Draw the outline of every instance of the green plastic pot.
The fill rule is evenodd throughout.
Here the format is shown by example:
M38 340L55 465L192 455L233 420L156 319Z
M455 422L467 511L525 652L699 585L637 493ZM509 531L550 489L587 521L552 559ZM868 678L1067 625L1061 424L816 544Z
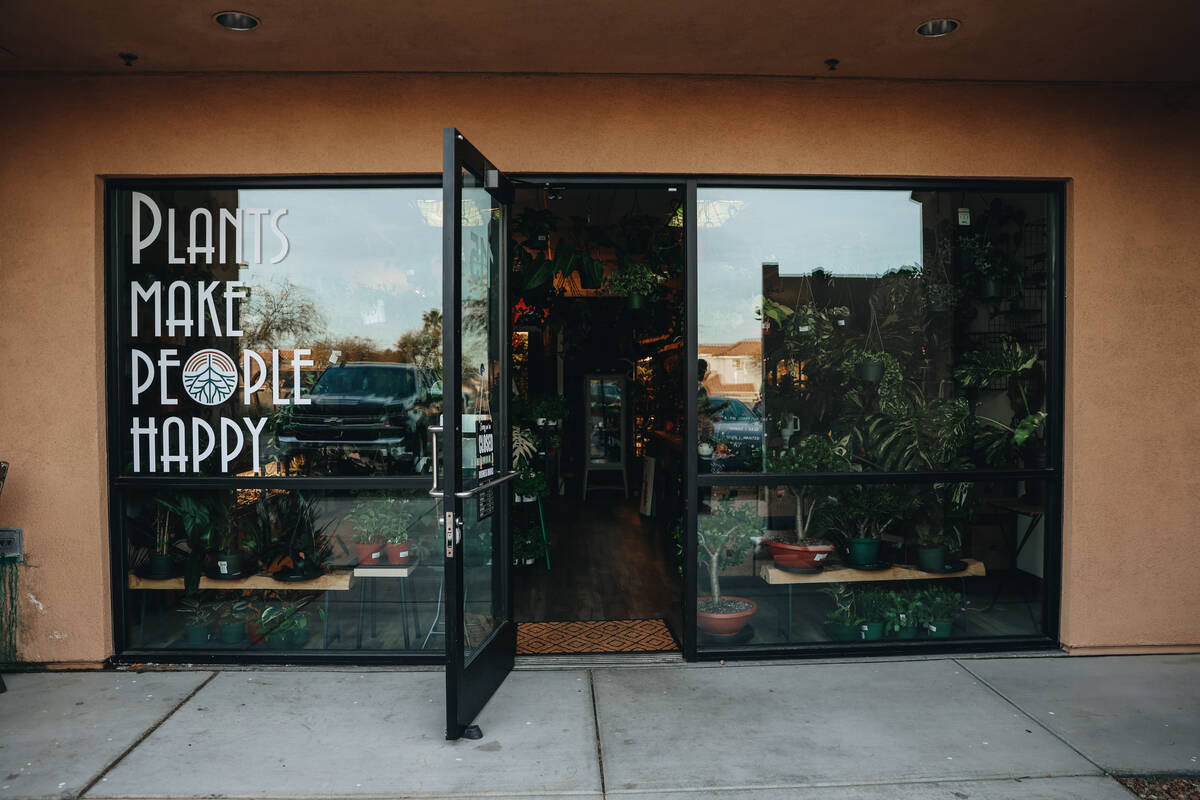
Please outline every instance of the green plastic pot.
M875 621L873 622L865 622L858 626L858 630L861 640L868 641L877 641L883 639L884 621Z
M172 577L173 563L170 555L162 554L154 554L149 557L147 568L149 577L153 579L168 579Z
M947 559L947 548L944 546L934 546L932 547L919 547L917 553L919 567L923 570L934 572L940 572L944 569Z
M291 642L294 647L301 648L307 645L311 637L311 632L307 627L294 629L291 634Z
M292 641L289 631L273 631L265 636L268 649L277 650L283 650L288 649Z
M894 638L899 640L916 639L916 628L910 627L904 627L894 634Z
M825 623L824 627L827 634L831 640L841 642L853 641L859 637L859 626L834 623Z
M880 543L878 539L868 538L850 538L848 542L849 557L852 564L863 566L875 563L878 559Z
M220 624L218 630L218 640L223 643L228 644L237 644L242 642L245 634L245 625L241 622Z
M190 645L202 645L207 642L209 633L207 625L189 625L185 627L185 641Z
M642 310L645 306L646 300L645 296L639 293L631 293L628 297L628 305L631 310Z
M948 638L951 636L952 622L948 620L934 620L929 622L927 626L928 634L930 638Z

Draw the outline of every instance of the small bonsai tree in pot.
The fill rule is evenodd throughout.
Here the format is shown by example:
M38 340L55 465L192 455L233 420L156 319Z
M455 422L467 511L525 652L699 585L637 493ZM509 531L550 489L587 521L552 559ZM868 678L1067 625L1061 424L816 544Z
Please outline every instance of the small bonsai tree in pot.
M698 625L703 631L716 636L733 636L740 632L757 609L756 603L745 598L723 595L720 586L720 570L742 563L751 550L754 536L761 531L761 522L752 503L727 499L718 501L709 514L699 514L697 522L697 538L700 558L707 573L711 595L698 597Z
M832 543L824 539L813 537L818 509L829 497L829 491L821 486L802 484L787 487L796 500L795 542L765 539L764 543L778 566L791 570L815 570L834 548ZM843 472L851 470L851 463L847 454L846 441L835 442L828 435L811 434L785 450L772 453L768 456L768 471L779 473Z

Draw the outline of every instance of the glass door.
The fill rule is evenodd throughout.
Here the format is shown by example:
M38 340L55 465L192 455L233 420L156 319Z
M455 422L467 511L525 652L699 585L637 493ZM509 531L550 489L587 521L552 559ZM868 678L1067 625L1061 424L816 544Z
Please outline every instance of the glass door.
M447 739L478 738L482 733L471 723L512 668L517 640L511 607L508 481L517 474L510 470L508 410L509 330L506 310L507 232L511 185L457 130L448 127L444 133L443 211L443 359L444 415L441 433L444 444L443 484L433 490L445 499L443 523L447 625Z

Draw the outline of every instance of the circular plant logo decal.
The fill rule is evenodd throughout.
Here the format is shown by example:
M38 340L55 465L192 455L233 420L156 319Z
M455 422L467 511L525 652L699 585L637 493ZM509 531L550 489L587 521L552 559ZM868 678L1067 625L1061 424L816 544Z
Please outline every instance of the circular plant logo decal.
M229 399L236 389L238 381L236 364L226 353L215 349L202 349L190 357L184 365L182 373L183 385L188 395L197 402L206 405L219 405Z

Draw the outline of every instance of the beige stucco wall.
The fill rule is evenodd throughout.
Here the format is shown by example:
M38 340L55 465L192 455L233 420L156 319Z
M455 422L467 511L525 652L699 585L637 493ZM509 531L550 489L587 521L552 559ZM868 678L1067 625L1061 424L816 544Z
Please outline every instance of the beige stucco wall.
M0 456L13 466L0 506L0 525L24 527L30 562L22 569L23 659L40 662L98 661L111 654L105 472L100 175L228 175L437 172L443 125L455 124L503 168L511 171L1068 178L1068 395L1063 642L1077 648L1147 646L1200 647L1200 600L1196 538L1200 507L1200 416L1195 383L1200 370L1200 95L1196 88L1169 88L761 79L371 76L131 76L0 77Z

